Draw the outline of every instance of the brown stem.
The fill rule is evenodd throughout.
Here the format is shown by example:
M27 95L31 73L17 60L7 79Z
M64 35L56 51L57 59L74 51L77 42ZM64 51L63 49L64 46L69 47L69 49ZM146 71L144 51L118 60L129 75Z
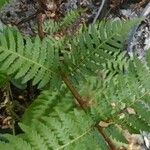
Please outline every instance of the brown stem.
M110 150L117 150L116 146L114 145L110 139L106 134L101 126L97 125L96 126L96 127L105 140L106 141L108 145Z
M76 89L73 85L72 83L64 72L61 72L61 75L62 79L73 95L79 104L81 106L83 110L85 110L84 105L85 102L82 100L82 98Z
M42 22L43 24L43 19L42 15L44 14L40 13L37 15L37 19L38 29L38 34L41 40L43 39L45 35L44 34L43 27Z
M72 83L64 72L61 72L61 75L62 79L71 92L78 102L80 106L81 106L84 111L85 109L84 105L85 103L85 102L80 95L76 89L73 85ZM96 125L96 127L101 135L102 135L105 140L108 144L110 150L117 150L115 146L110 139L103 130L103 128L98 125Z

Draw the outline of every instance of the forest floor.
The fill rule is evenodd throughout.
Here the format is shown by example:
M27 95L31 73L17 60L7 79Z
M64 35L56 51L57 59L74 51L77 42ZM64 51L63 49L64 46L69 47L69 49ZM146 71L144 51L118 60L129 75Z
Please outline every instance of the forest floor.
M97 0L92 1L88 0L79 0L81 1L73 0L68 0L70 1L65 0L55 3L51 1L44 5L40 5L34 0L11 0L13 1L6 5L0 10L0 19L2 23L11 26L17 26L24 36L34 36L37 34L42 37L45 32L37 30L35 27L36 23L39 28L41 27L41 23L48 19L58 22L57 21L61 20L65 16L67 12L73 9L78 9L83 8L87 10L82 14L75 23L77 29L79 24L83 23L83 15L84 17L84 23L88 25L89 24L93 23L97 20L107 19L112 21L119 20L127 20L136 18L142 16L144 8L149 5L146 10L146 15L147 19L140 26L139 30L135 31L139 33L141 36L144 31L144 38L143 35L140 39L136 37L138 40L134 39L135 45L130 37L128 43L131 43L128 47L128 52L134 51L134 46L138 44L136 42L140 43L137 53L139 57L143 57L144 51L150 47L149 42L150 44L150 6L149 0L104 0L104 6L102 1L101 3ZM26 83L28 84L22 85L21 83L14 81L10 82L12 83L7 83L5 87L0 89L0 133L7 133L12 131L14 125L14 121L18 122L26 109L31 104L32 100L36 98L40 92L36 87L31 86L31 82ZM71 30L73 32L77 32L72 30Z

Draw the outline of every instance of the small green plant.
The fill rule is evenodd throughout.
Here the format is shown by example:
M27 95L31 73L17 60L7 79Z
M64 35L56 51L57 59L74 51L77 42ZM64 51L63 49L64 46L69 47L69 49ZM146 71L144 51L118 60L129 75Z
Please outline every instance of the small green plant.
M121 21L109 22L101 22L89 27L83 27L77 35L67 36L59 40L51 34L41 40L38 36L34 38L24 37L17 31L11 28L5 28L0 35L0 70L6 73L12 79L17 79L21 80L23 84L31 80L33 85L37 85L42 91L40 95L25 112L19 125L23 133L16 135L3 135L0 144L0 149L18 150L22 149L29 150L59 150L63 149L70 150L92 150L104 150L111 149L115 150L121 146L127 147L128 142L123 134L126 129L131 133L140 133L140 131L149 131L150 121L148 116L149 112L149 101L150 87L149 83L150 79L149 75L150 69L150 54L147 54L147 64L141 62L136 58L132 60L128 58L123 50L123 46L130 30L138 21L134 20L125 22ZM59 23L55 30L49 29L54 26L46 25L48 31L52 33L59 29L63 23Z
M0 3L0 9L4 4L8 3L9 0L1 0Z

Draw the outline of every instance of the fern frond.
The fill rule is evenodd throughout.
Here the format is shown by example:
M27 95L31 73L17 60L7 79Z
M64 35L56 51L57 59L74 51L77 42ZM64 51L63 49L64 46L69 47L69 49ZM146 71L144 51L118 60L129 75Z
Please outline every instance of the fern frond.
M74 11L72 10L68 12L63 19L60 24L60 27L62 27L66 28L70 26L71 24L72 26L72 24L79 16L79 12L75 10Z
M29 38L24 39L20 33L10 29L6 29L4 32L0 34L0 57L1 67L0 69L7 72L7 74L12 75L13 75L15 79L19 79L20 78L22 79L22 83L25 83L30 80L33 80L33 85L38 84L39 89L40 88L44 86L50 82L51 77L55 75L57 71L57 69L59 62L59 56L58 52L55 48L53 41L46 42L48 41L43 39L42 43L38 37L36 37L33 41Z
M45 21L43 27L44 25L44 30L47 34L51 36L56 32L58 31L60 27L58 23L51 20L47 20Z
M49 115L47 114L51 115L55 109L56 111L58 106L59 109L61 108L61 111L67 112L68 111L72 108L74 104L73 103L71 100L72 96L62 88L62 90L60 90L61 94L61 96L58 91L52 91L54 92L47 91L43 91L41 95L37 98L35 102L31 104L24 114L22 120L23 123L29 125L33 119L36 120L40 120L41 118L41 117ZM64 95L63 93L64 91Z
M112 79L105 81L105 77L101 81L99 76L99 78L93 77L88 79L88 82L84 83L81 83L80 92L85 99L91 101L91 106L89 111L87 111L87 114L81 110L74 109L74 105L72 104L68 107L63 108L72 98L68 93L62 98L56 91L51 93L47 91L40 96L34 102L29 108L25 114L22 121L21 127L24 133L16 136L16 142L21 137L21 143L27 144L29 148L38 149L81 149L91 149L91 146L98 150L104 147L107 149L106 141L97 132L95 125L100 121L108 122L108 126L103 128L107 135L110 136L113 141L117 141L119 143L125 143L127 142L124 136L123 130L127 130L131 133L139 133L144 130L149 131L149 118L147 117L149 109L145 111L146 113L141 113L145 108L149 108L149 101L147 100L149 96L149 92L148 88L144 88L145 84L141 82L139 76L136 76L136 65L137 61L133 62L131 61L128 69L127 74L120 73ZM13 143L12 136L6 136L10 143L6 143L6 147L10 144L14 147L20 146ZM136 83L134 82L137 78L139 79ZM130 113L129 108L133 109ZM4 144L1 145L5 148ZM101 141L99 144L99 140ZM88 141L92 141L92 143Z
M20 137L17 137L7 134L5 137L11 141L11 144L7 142L7 144L6 142L4 148L8 146L9 146L9 150L11 145L11 150L14 150L12 149L17 150L21 149L25 150L27 149L28 150L32 150L32 148L30 144L26 141Z
M120 54L120 53L123 49L123 44L127 35L131 28L137 21L133 21L127 22L115 21L117 22L102 22L98 25L91 26L91 28L86 30L77 37L71 40L69 44L71 45L71 52L65 55L68 55L67 59L63 61L69 62L70 64L68 69L71 75L74 76L74 74L78 74L75 76L79 77L79 75L82 76L86 73L87 74L93 74L99 69L103 68L103 64L107 62L107 61L116 60L116 56L118 59L118 65L120 61L122 65L122 62L124 55ZM70 62L68 59L69 56Z
M144 122L148 124L149 127L150 125L150 116L149 118L150 110L150 104L147 103L141 100L142 101L139 101L135 102L133 106L132 106L136 111L136 112L140 119L144 121Z
M54 87L58 86L60 91L45 91L34 101L24 115L20 126L23 132L23 133L15 136L11 135L5 135L8 141L7 143L1 142L0 147L5 149L10 146L14 149L19 149L23 146L27 149L53 149L57 150L66 149L70 150L79 149L95 149L99 150L104 148L108 148L105 139L100 135L95 127L100 121L108 122L108 127L103 127L106 132L113 140L121 142L126 142L122 132L119 131L126 129L132 133L139 133L140 130L145 130L149 131L149 119L146 118L150 110L147 110L145 114L141 113L149 104L148 97L150 92L148 83L150 82L149 73L149 63L144 65L136 59L132 61L125 58L125 54L121 53L124 41L130 29L137 21L123 22L119 21L117 22L102 22L98 25L94 25L87 29L87 28L77 36L72 38L58 41L52 37L48 37L41 41L37 36L35 39L27 38L23 38L21 34L11 29L7 29L0 33L0 61L1 63L0 70L4 71L16 79L21 79L24 84L31 79L33 84L34 85L38 84L39 89L40 88L50 84ZM80 91L79 92L85 100L89 101L90 106L86 113L82 110L74 108L75 104L71 102L74 98L67 92L62 93L61 73L62 69L69 77L70 75L73 82L77 81L81 84L75 84ZM129 112L127 108L133 108L133 112ZM60 60L60 53L64 57ZM142 71L138 70L139 66ZM96 77L97 73L100 76Z
M38 84L38 87L41 88L50 83L52 87L60 87L61 83L60 73L60 69L65 71L71 76L74 81L76 80L79 81L76 77L84 79L86 74L94 75L100 68L105 68L104 65L109 60L116 59L118 60L116 64L112 61L113 65L116 69L122 69L126 62L126 59L124 59L124 54L120 54L120 50L122 49L122 45L125 37L130 29L137 21L133 21L129 22L113 22L115 23L105 22L107 23L102 22L99 26L97 25L92 26L90 30L86 29L76 37L71 37L73 38L57 41L54 37L46 38L42 41L37 37L32 40L29 38L23 38L19 32L14 31L10 29L6 29L5 31L0 34L0 52L1 70L3 70L16 79L21 79L23 84L27 82L27 81L32 80L34 85ZM63 64L60 60L60 53L64 54L63 55ZM66 42L66 44L63 43Z
M44 29L47 34L52 37L58 32L58 33L62 30L64 30L68 28L70 26L71 26L74 21L79 17L79 13L76 11L71 11L67 13L61 21L57 22L56 22L49 20L44 22Z
M126 143L127 143L127 141L124 136L122 131L120 130L122 129L118 129L120 128L115 125L111 125L106 128L105 129L106 132L108 136L112 138L113 140L114 138L117 142Z
M89 82L85 82L81 83L81 87L78 89L82 89L80 92L83 97L87 97L87 100L91 101L91 105L90 112L95 121L103 121L112 125L105 128L108 133L115 141L124 142L123 134L116 131L116 124L120 129L129 131L132 133L140 133L140 131L149 131L149 116L148 118L149 110L149 104L150 106L149 96L150 90L147 85L150 81L148 77L146 78L146 82L143 82L144 78L143 78L142 74L146 74L143 76L148 76L149 74L148 69L145 65L135 59L135 61L130 60L129 65L125 73L121 72L109 79L109 75L105 76L107 72L101 72L101 76L89 78ZM141 71L137 70L140 63L141 67L146 68ZM141 75L138 75L140 71ZM109 128L111 129L109 133Z
M92 142L96 144L92 144L95 148L99 150L99 146L100 146L94 138L95 132L94 126L93 125L93 121L84 112L76 110L72 111L71 111L67 114L60 111L58 113L56 112L55 116L51 115L45 116L41 116L41 120L36 120L36 119L31 121L29 126L28 126L24 124L20 124L20 126L25 133L22 134L17 136L8 135L4 136L10 141L6 144L5 145L4 148L8 146L8 145L12 145L13 146L9 149L11 150L11 148L18 149L22 146L26 148L26 150L31 149L45 149L43 150L49 149L53 149L57 150L66 149L70 150L73 149L78 149L82 148L85 149L89 147L90 149L91 147L91 143L88 141L94 141ZM2 147L4 144L1 144Z
M10 149L11 146L11 150L15 150L15 146L14 148L13 145L6 143L0 142L0 149L6 150Z

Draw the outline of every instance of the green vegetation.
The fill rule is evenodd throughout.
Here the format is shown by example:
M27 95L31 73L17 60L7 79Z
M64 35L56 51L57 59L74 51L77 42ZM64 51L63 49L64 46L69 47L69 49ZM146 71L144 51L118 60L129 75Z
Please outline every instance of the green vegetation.
M150 131L150 120L149 116L150 106L149 97L150 91L150 53L147 54L146 63L143 63L136 58L129 59L123 50L125 41L131 29L139 20L128 21L102 22L90 26L82 28L78 34L72 36L68 35L60 40L56 39L52 34L67 22L72 21L72 18L67 20L66 18L54 28L54 23L48 21L45 25L50 34L41 41L39 37L31 38L22 36L16 29L8 27L3 30L0 34L0 70L8 76L6 81L14 79L21 80L23 84L32 81L32 85L37 85L42 92L26 111L23 116L19 124L20 128L22 129L22 133L15 135L6 134L2 135L2 139L0 143L0 149L7 150L18 150L22 149L27 150L59 150L63 149L68 150L107 150L111 146L120 147L120 145L127 146L128 142L124 136L124 131L127 130L131 133L140 133L140 131ZM1 74L0 77L3 81L3 77ZM109 140L105 137L109 137Z

